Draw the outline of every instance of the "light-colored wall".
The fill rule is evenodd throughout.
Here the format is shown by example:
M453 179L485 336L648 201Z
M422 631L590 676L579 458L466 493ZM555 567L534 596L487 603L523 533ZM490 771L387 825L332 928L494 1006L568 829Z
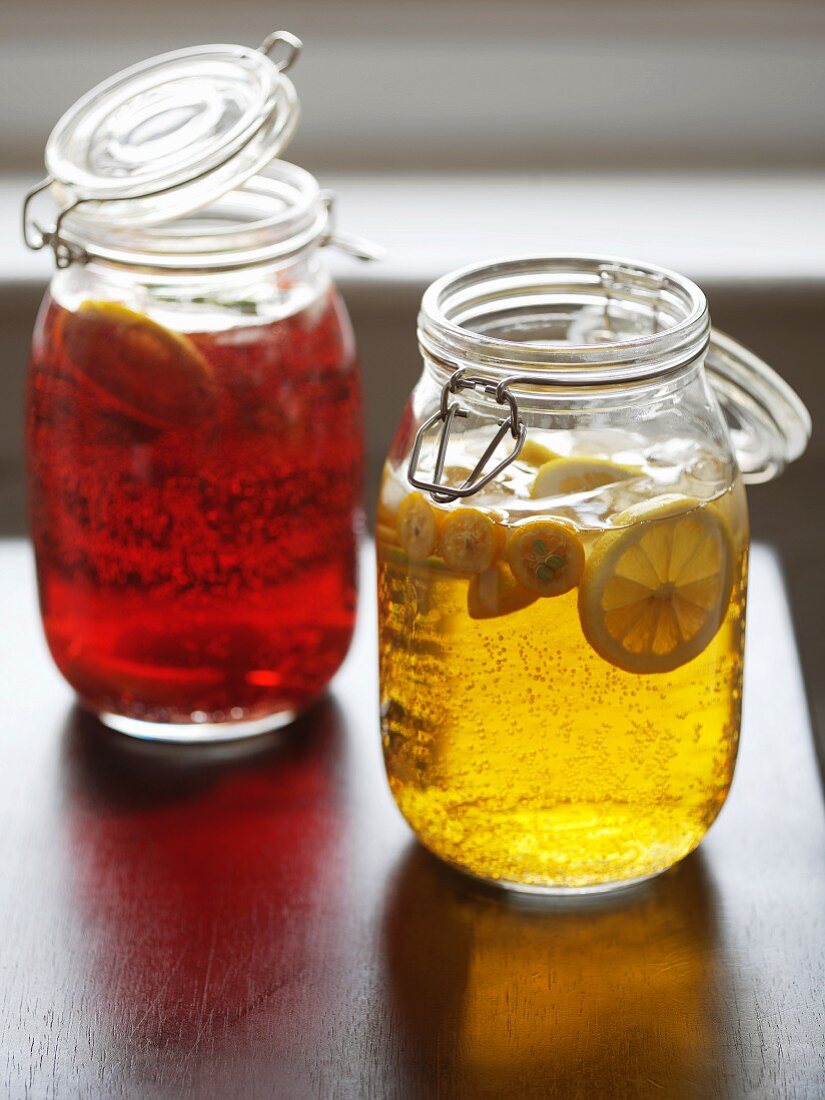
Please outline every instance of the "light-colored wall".
M104 0L0 0L0 169L37 169L51 124L78 95L115 70L157 52L205 41L257 42L277 24L302 36L306 51L294 73L305 115L290 156L316 170L517 170L772 168L825 166L825 2L814 0L417 0L145 0L131 5Z

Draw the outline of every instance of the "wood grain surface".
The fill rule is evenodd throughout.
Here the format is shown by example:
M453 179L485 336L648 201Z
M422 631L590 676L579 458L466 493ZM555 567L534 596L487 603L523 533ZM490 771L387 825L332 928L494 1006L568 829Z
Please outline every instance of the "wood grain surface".
M780 572L770 552L757 548L753 561L743 743L732 796L701 850L653 884L601 901L549 905L510 901L443 868L416 846L392 804L382 772L378 729L372 584L368 574L357 643L330 696L288 732L228 747L156 747L107 732L79 710L51 665L39 632L29 549L22 541L0 547L0 661L0 1067L6 1097L258 1098L668 1098L760 1097L814 1100L825 1094L825 819L808 715Z

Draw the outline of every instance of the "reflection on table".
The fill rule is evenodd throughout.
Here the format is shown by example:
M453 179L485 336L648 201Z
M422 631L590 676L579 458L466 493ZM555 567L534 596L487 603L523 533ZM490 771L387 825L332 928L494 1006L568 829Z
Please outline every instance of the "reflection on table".
M443 1087L444 1095L543 1097L635 1097L656 1093L666 1080L679 1079L683 1095L709 1097L724 1071L725 1055L717 1025L725 992L725 973L717 948L714 887L701 853L645 886L616 895L550 902L513 898L472 885L415 846L403 858L392 883L384 919L384 945L402 1061L419 1096ZM435 1060L422 1055L437 1050Z

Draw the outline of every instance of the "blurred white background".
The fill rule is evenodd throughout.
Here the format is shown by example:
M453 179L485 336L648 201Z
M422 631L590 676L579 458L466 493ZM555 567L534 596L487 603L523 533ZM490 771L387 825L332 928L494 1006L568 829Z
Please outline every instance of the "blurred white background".
M4 167L37 169L48 130L63 109L90 86L117 69L157 52L206 41L257 43L276 26L291 29L305 40L306 51L295 74L305 110L293 157L319 171L530 170L797 170L825 167L825 5L819 0L546 0L358 0L146 0L134 5L102 0L3 0L0 82Z
M258 43L270 29L284 27L302 36L306 47L293 73L304 108L300 129L287 155L340 192L342 225L380 239L390 250L386 266L339 271L345 280L422 286L446 268L498 253L520 250L599 250L659 261L705 280L818 280L825 271L825 4L820 0L496 0L235 0L146 0L135 6L103 0L3 0L0 52L0 209L11 211L23 184L41 175L44 141L62 111L93 84L128 64L169 49L209 41ZM42 280L48 274L48 258L24 253L14 217L2 218L0 278Z

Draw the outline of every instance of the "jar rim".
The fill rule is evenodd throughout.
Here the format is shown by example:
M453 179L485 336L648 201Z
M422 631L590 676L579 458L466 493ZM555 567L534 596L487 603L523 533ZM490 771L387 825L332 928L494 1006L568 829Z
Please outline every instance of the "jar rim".
M693 281L666 268L630 259L594 254L532 254L501 258L464 267L437 279L423 295L418 322L418 340L424 356L449 371L469 366L499 378L515 374L529 376L530 381L552 385L602 385L660 377L697 360L708 346L710 321L705 295ZM575 308L591 340L551 339L524 339L536 329L559 327L565 308ZM610 309L619 309L634 326L649 321L649 330L613 336Z
M98 261L119 266L179 273L229 271L287 259L326 241L330 229L331 201L329 194L321 190L315 177L302 167L275 159L250 180L199 210L169 220L144 226L113 226L95 220L93 203L66 217L61 228L61 239L85 261Z

